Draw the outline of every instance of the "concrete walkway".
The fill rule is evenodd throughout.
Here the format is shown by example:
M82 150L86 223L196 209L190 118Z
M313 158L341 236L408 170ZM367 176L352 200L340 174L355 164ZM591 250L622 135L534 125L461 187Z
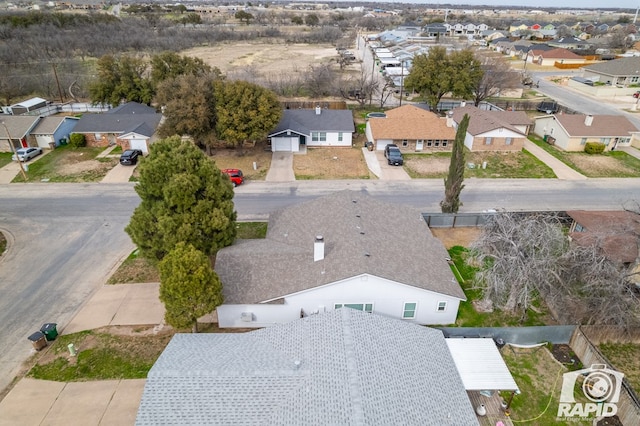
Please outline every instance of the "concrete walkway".
M640 159L640 150L634 147L628 146L624 146L626 147L620 147L616 148L617 150L622 151L638 159Z
M565 180L586 180L587 177L574 170L529 140L526 140L524 144L524 148L552 169L558 179Z
M29 425L51 425L55 426L82 425L130 425L134 424L146 379L128 380L113 380L65 383L22 378L0 403L0 426ZM109 325L155 325L159 329L163 328L164 307L159 299L159 283L154 283L132 284L104 285L89 300L69 324L62 324L61 334L68 334Z

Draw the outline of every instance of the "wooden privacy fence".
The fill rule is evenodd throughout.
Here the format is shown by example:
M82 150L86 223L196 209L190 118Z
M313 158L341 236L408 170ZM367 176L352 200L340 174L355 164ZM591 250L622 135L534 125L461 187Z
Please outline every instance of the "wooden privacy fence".
M608 360L586 336L581 326L578 326L574 332L569 343L571 348L582 362L586 369L594 364L605 364L607 368L615 370ZM623 378L619 401L617 403L617 415L622 424L627 425L640 425L640 401L638 397L627 381Z
M282 101L281 104L284 109L314 109L318 106L324 109L340 110L347 109L347 105L346 101Z

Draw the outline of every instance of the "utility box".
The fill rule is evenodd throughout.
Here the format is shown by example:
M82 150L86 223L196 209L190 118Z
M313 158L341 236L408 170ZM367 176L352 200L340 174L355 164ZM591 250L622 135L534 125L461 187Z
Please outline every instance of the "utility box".
M27 339L31 341L33 346L35 350L39 351L45 347L47 346L47 341L45 335L41 332L38 331L29 336Z

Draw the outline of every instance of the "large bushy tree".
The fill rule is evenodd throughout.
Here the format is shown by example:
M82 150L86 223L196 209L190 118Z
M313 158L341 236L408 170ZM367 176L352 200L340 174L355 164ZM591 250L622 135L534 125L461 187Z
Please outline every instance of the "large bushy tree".
M97 65L97 77L91 85L90 83L89 91L92 102L101 103L105 103L115 106L119 105L122 101L131 101L149 105L153 98L154 92L152 82L147 78L148 64L144 59L130 56L124 56L118 57L111 55L105 55L98 60Z
M443 213L457 213L461 204L460 199L461 192L464 187L463 183L464 179L465 162L464 153L464 142L469 122L469 117L466 113L458 126L454 142L448 175L445 179L445 198L440 203L441 209Z
M474 56L473 52L469 50L456 51L448 53L445 47L435 46L430 49L428 54L415 55L411 70L404 82L405 87L418 92L424 96L432 111L437 111L437 105L445 94L450 93L456 97L471 98L474 89L483 72L479 62Z
M234 241L236 233L235 223L236 217L233 201L233 188L227 176L222 174L212 161L191 142L183 141L178 137L172 137L155 143L150 153L139 166L140 179L135 188L141 199L141 203L135 210L126 231L140 250L142 255L154 262L161 261L180 241L190 244L207 255L212 255L219 249L229 245Z
M161 281L159 298L165 304L165 321L172 326L178 328L192 327L192 332L197 332L197 319L215 310L223 301L222 286L216 273L212 270L209 258L190 244L180 242L166 255L159 265Z
M265 138L269 132L278 124L282 114L282 108L275 94L269 90L257 85L243 81L228 82L224 81L216 81L215 86L216 112L216 135L219 140L223 140L238 146L247 141L255 141Z
M178 77L184 75L198 76L213 73L220 76L220 69L213 68L207 64L200 58L194 58L186 56L182 56L174 52L165 52L155 55L151 59L151 80L154 86L165 80Z

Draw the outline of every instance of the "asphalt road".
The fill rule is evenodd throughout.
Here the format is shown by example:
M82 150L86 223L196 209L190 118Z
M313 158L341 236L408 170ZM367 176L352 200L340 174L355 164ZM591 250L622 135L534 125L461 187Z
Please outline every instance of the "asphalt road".
M0 364L0 390L9 384L22 362L28 358L33 348L26 338L47 322L55 322L64 327L94 291L104 284L109 275L134 248L124 229L139 199L131 183L121 184L24 184L0 185L0 228L11 240L8 251L0 260ZM616 209L634 200L640 201L640 179L591 179L583 181L539 180L488 180L468 179L462 194L462 212L475 212L491 209L519 210ZM384 201L411 205L425 212L438 212L443 193L443 182L439 179L403 181L359 180L347 181L301 181L281 183L251 182L236 188L235 204L241 220L266 219L271 211L336 191L347 189L365 192Z

